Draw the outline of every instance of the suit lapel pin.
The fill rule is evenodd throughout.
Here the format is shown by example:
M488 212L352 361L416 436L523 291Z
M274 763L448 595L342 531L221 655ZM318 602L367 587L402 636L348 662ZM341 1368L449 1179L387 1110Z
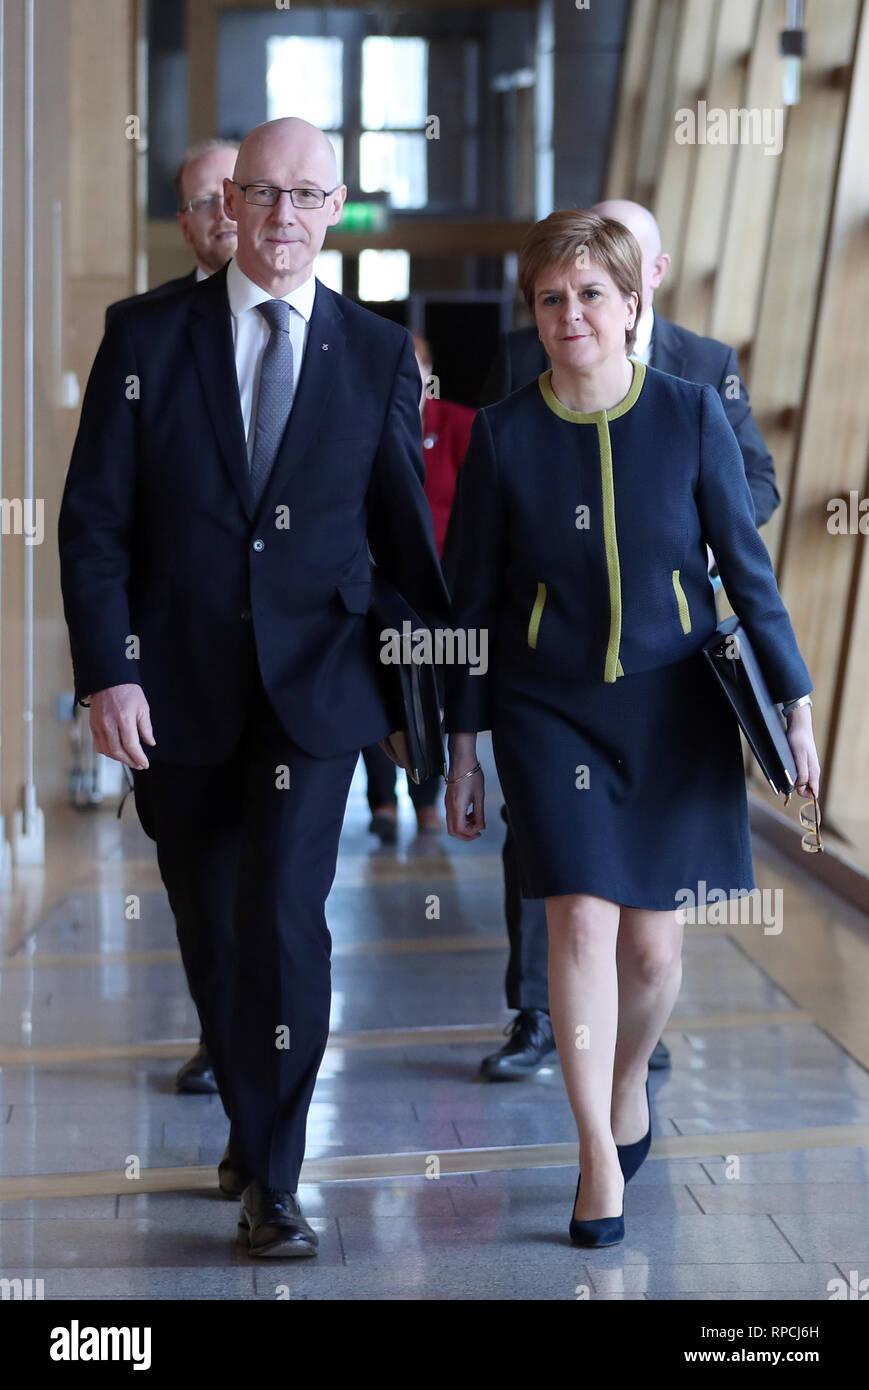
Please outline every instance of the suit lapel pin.
M328 350L329 345L325 342L324 342L322 343L321 344L321 349L324 351Z

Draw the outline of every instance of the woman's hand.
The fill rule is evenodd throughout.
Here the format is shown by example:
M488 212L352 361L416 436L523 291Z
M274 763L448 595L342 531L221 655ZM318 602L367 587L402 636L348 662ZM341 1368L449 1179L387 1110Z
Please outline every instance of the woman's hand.
M476 754L476 734L453 734L449 739L450 761L445 797L447 832L453 837L468 841L478 838L485 828L484 802L485 798L484 776L481 767L472 772L478 761Z
M820 766L814 739L810 706L806 705L795 710L788 719L787 730L787 737L795 761L797 773L796 790L799 794L819 795Z
M401 759L398 755L392 741L393 736L389 735L384 739L379 741L379 746L382 750L396 766L401 767L403 766Z

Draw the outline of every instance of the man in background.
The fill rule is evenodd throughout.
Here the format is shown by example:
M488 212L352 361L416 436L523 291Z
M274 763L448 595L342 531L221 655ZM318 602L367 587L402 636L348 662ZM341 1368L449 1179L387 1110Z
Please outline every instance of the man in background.
M224 179L232 176L239 147L233 141L211 139L188 148L180 164L174 179L177 202L176 217L184 239L192 249L196 263L190 272L150 289L142 295L131 296L109 305L106 311L106 327L115 310L141 300L160 296L181 289L206 278L224 266L235 253L237 244L236 225L226 214L223 201Z
M659 226L651 211L629 200L605 200L591 208L597 215L619 221L634 234L642 251L642 314L638 323L634 356L656 369L691 381L715 386L721 396L723 407L741 448L758 527L766 522L779 504L773 461L753 417L746 388L740 377L736 350L717 340L701 336L663 318L654 311L654 294L665 278L672 259L662 248ZM508 1007L516 1010L505 1046L482 1060L481 1075L488 1080L518 1080L536 1073L555 1050L548 1000L548 941L544 902L521 898L518 864L505 806L501 806L507 829L503 851L506 920L510 946L506 985ZM537 378L551 366L534 325L508 333L485 383L482 405L493 403ZM660 1040L650 1057L650 1069L663 1069L670 1065L669 1049Z

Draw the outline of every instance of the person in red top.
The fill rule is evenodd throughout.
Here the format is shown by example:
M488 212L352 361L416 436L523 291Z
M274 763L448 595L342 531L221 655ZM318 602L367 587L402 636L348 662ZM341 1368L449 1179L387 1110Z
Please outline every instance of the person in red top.
M425 491L433 515L436 544L441 558L456 487L458 473L468 448L475 411L458 403L426 395L426 382L438 380L432 377L432 356L427 340L414 333L416 357L423 380L421 407L425 472Z
M425 491L432 513L438 554L442 556L459 470L467 451L475 409L427 394L426 386L437 386L437 379L432 376L432 353L426 338L414 333L415 354L421 377L420 411L422 424ZM395 765L377 744L362 750L368 777L368 800L372 818L368 829L385 843L396 843L398 811L395 789ZM418 834L439 834L442 829L441 817L434 804L439 792L441 779L436 777L418 785L408 780L408 790L416 812Z

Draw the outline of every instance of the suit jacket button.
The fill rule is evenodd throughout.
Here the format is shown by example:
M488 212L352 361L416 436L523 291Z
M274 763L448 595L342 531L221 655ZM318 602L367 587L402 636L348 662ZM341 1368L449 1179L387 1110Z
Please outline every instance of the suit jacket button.
M250 621L251 617L251 613L250 610L245 609L241 611L240 616L243 621Z
M253 550L257 552L263 551L265 543L262 539L256 539L253 543Z

